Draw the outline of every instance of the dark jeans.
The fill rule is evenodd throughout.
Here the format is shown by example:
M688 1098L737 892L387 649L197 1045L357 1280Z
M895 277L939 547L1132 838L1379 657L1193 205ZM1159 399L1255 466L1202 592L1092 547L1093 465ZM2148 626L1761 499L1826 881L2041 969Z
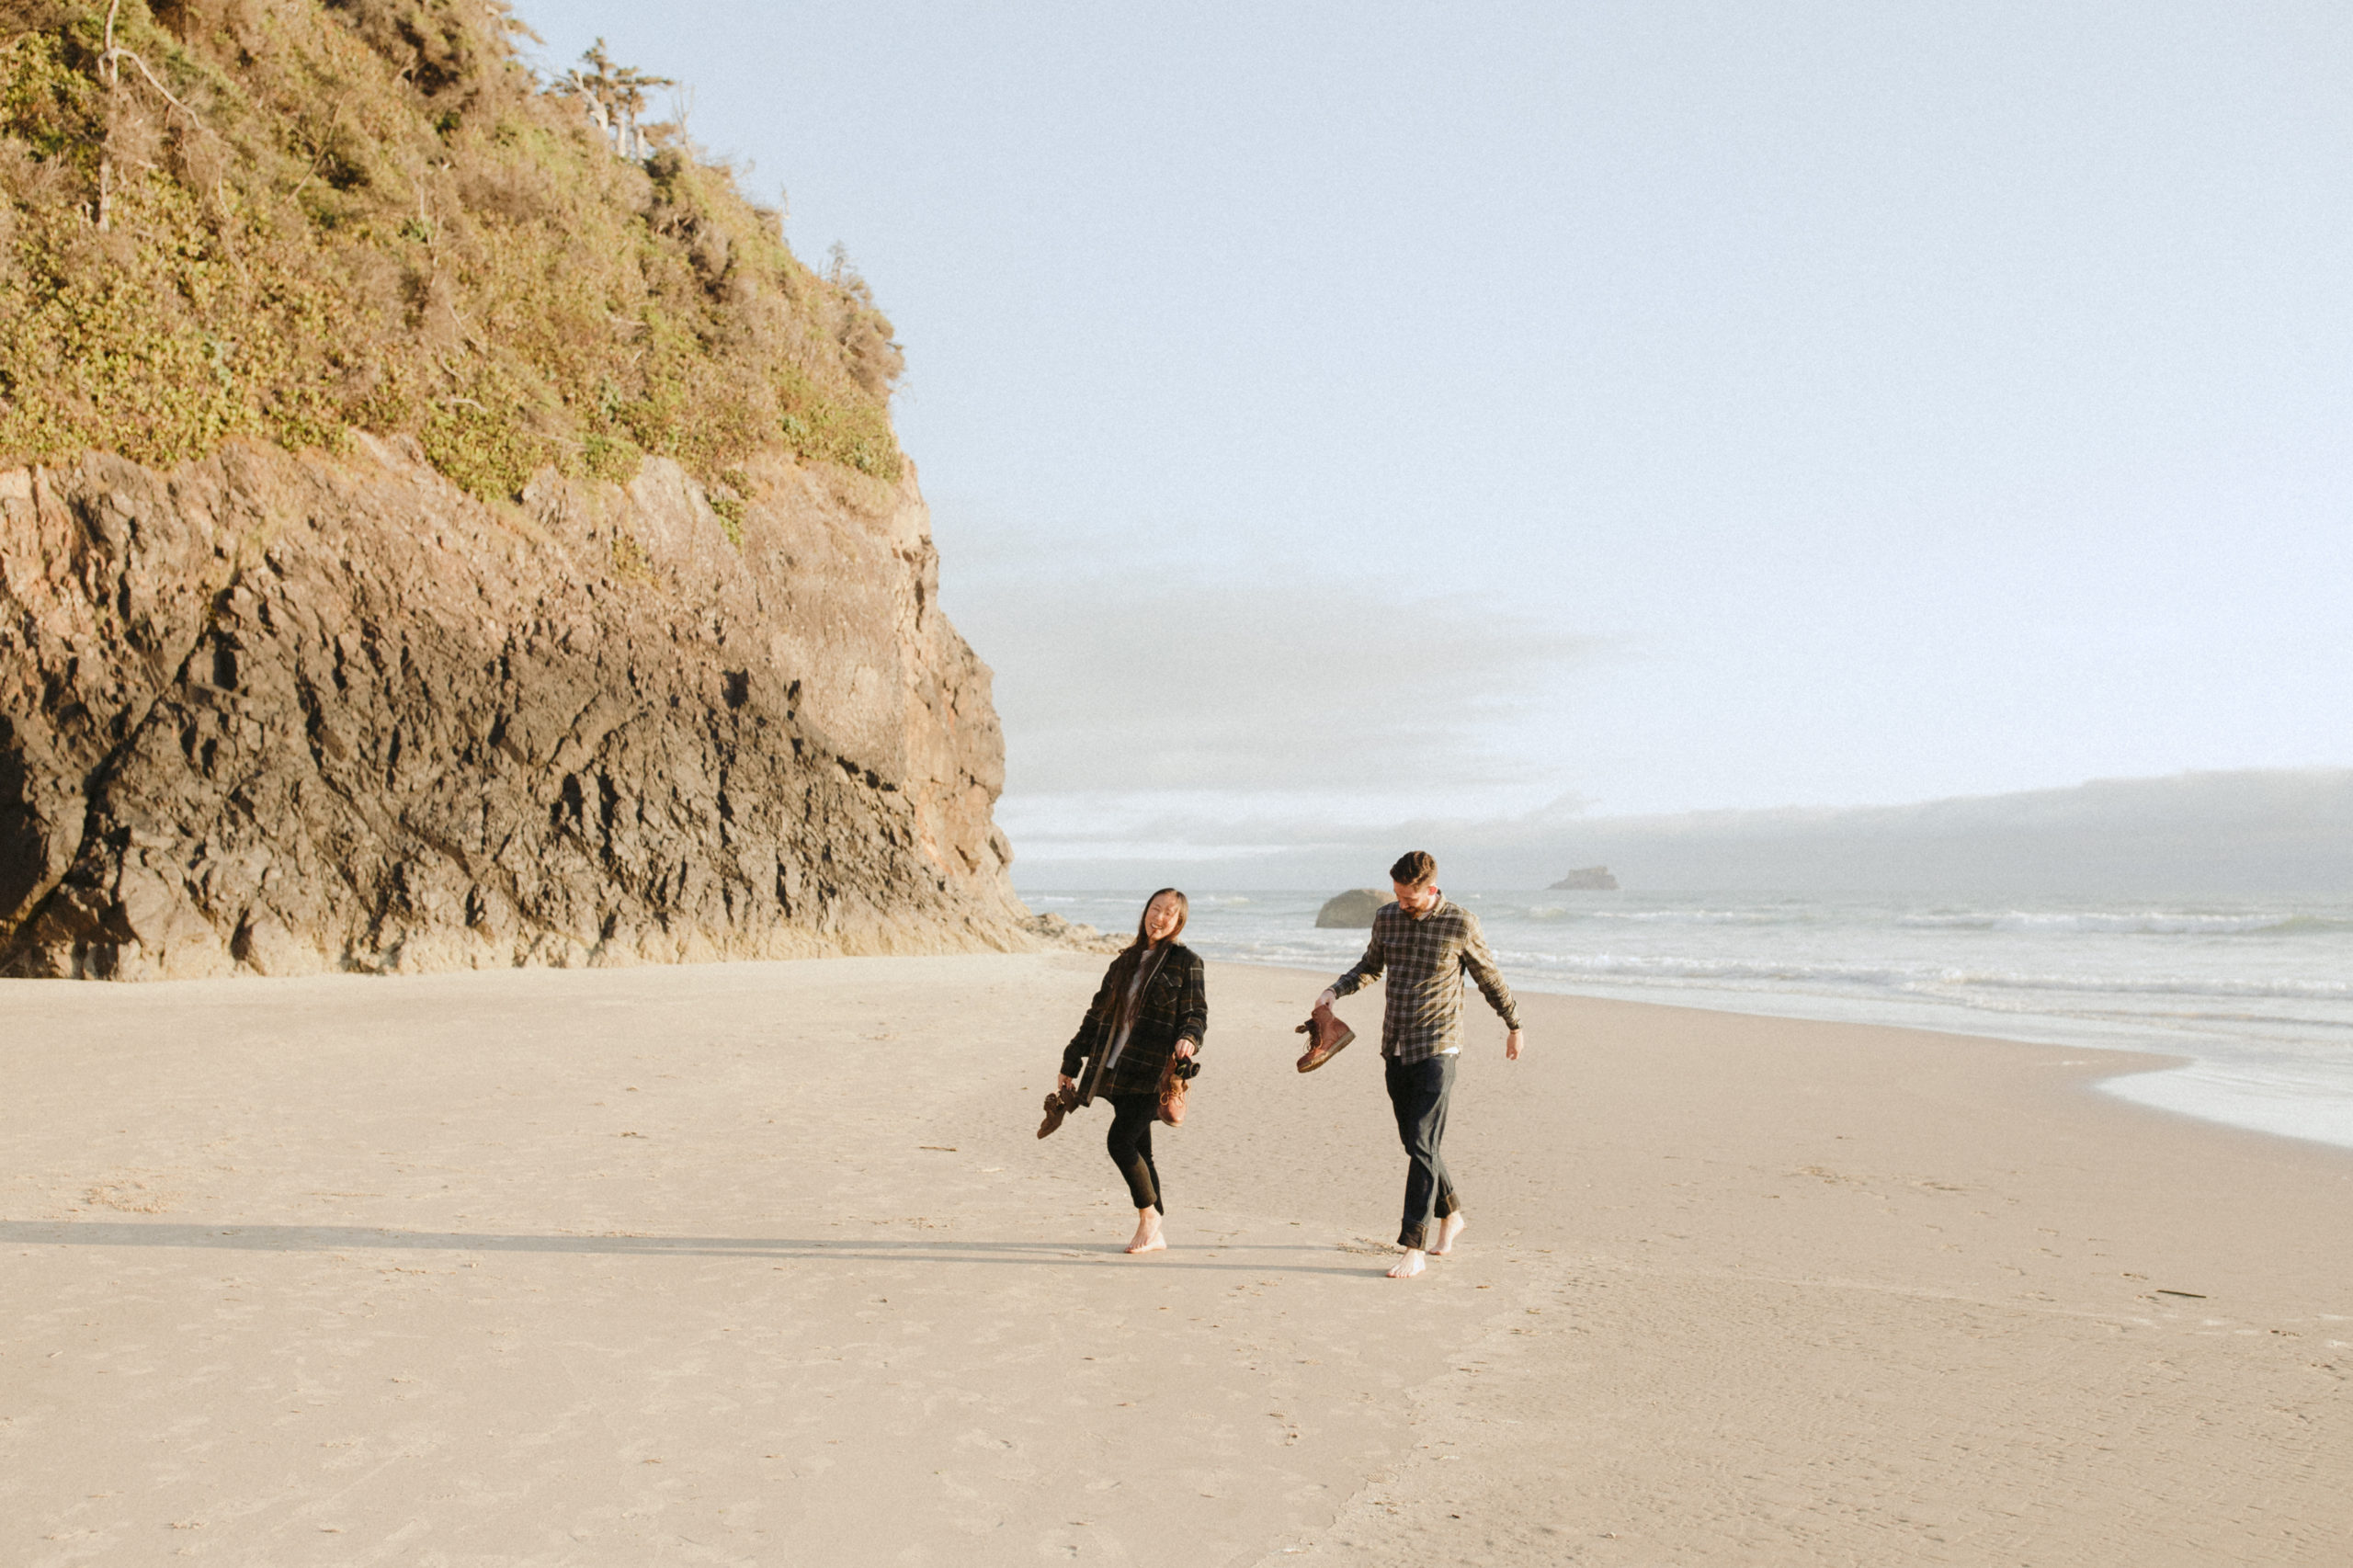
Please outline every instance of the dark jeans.
M1440 1152L1459 1056L1446 1053L1412 1065L1385 1061L1385 1079L1400 1137L1409 1161L1398 1245L1425 1251L1438 1240L1438 1221L1461 1207Z
M1153 1162L1151 1132L1157 1117L1158 1098L1157 1094L1119 1094L1103 1096L1113 1105L1115 1116L1107 1134L1107 1147L1112 1160L1127 1182L1134 1208L1155 1209L1165 1214L1160 1181Z

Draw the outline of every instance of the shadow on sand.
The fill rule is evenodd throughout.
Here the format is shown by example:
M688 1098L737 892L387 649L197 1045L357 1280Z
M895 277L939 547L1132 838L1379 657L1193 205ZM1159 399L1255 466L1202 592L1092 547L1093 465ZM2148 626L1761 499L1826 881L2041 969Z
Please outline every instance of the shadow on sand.
M433 1233L354 1226L260 1224L238 1225L143 1221L0 1221L0 1247L36 1245L325 1253L368 1251L566 1254L647 1257L731 1256L780 1260L914 1261L1036 1265L1118 1263L1154 1267L1367 1277L1367 1267L1336 1267L1319 1258L1329 1249L1305 1245L1206 1243L1134 1259L1115 1243L1070 1244L1030 1241L868 1240L851 1241L607 1234ZM1220 1260L1236 1254L1272 1255L1256 1262Z

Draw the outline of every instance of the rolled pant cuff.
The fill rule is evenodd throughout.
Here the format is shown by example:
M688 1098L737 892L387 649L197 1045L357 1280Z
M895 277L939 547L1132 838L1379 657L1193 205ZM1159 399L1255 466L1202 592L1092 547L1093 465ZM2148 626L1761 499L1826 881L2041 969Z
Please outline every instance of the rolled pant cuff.
M1417 1225L1409 1223L1402 1227L1397 1245L1413 1250L1428 1251L1441 1234L1443 1220L1461 1208L1460 1201L1449 1193L1448 1201L1440 1207L1437 1218Z

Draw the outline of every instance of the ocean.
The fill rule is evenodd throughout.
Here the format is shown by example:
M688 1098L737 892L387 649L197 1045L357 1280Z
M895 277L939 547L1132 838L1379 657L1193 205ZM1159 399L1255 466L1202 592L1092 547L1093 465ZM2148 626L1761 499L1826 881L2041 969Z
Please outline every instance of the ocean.
M1449 892L1478 914L1507 977L1516 988L1810 1018L1894 1025L2079 1048L2157 1051L2189 1059L2179 1068L2123 1074L2102 1083L2106 1092L2154 1107L2255 1131L2353 1147L2353 900L1995 901L1571 892ZM1327 893L1189 892L1192 913L1185 939L1207 958L1336 973L1362 952L1364 931L1318 930L1313 922ZM1128 892L1024 892L1030 907L1112 931L1131 931L1148 888Z

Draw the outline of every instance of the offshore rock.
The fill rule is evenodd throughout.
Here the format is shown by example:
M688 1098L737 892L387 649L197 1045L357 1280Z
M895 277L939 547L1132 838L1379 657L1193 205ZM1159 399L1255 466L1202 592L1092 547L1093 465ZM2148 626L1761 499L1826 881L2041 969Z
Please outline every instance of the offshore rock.
M1548 891L1620 891L1620 882L1606 866L1592 866L1573 870L1548 887Z
M1370 928L1377 910L1395 901L1390 893L1375 889L1355 889L1334 896L1321 906L1315 923L1317 928Z
M1072 922L1059 914L1046 913L1033 915L1023 923L1023 929L1048 948L1093 953L1118 954L1129 945L1130 938L1116 933L1106 933L1090 925Z
M1002 783L1002 741L983 666L937 608L937 556L912 477L895 488L772 455L752 465L725 521L676 464L650 459L627 488L540 476L517 506L483 506L435 473L413 442L358 438L347 460L239 443L166 476L99 453L74 469L0 471L0 972L111 979L587 964L1032 947L1006 874L1012 853L990 816Z

